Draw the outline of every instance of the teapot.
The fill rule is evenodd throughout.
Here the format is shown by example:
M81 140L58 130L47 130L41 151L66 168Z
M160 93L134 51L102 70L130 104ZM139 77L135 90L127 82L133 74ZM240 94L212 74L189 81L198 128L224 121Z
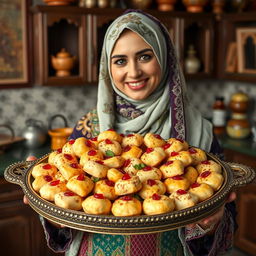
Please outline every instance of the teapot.
M55 58L55 56L51 56L51 60L53 68L56 70L56 76L60 77L64 77L72 75L71 74L71 70L73 69L75 62L76 58L75 56L71 56L71 54L67 52L65 48L62 48L60 52L58 53L57 54Z
M47 137L47 133L45 129L42 121L34 119L29 119L25 121L26 126L23 132L23 136L25 139L25 146L28 148L36 148L42 146L46 141Z

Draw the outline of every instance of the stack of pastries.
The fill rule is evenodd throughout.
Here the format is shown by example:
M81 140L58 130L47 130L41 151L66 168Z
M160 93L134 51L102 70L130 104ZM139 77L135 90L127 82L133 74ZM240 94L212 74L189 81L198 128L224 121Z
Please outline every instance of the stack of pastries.
M150 215L161 214L184 209L194 206L198 203L208 199L222 186L224 179L221 165L215 161L207 158L207 154L203 150L191 146L185 141L175 138L165 140L157 134L148 133L144 136L137 134L130 134L126 135L118 134L113 128L100 133L98 137L87 139L82 137L75 140L69 140L62 148L50 153L46 163L39 163L33 167L32 172L33 179L32 186L37 193L43 198L54 203L58 206L67 209L82 211L89 214L123 216L135 216L143 214Z

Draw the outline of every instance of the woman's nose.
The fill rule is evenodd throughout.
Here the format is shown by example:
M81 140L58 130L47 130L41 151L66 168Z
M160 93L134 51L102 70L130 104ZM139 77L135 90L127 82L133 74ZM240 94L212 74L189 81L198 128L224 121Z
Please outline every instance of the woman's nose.
M135 61L131 61L128 66L128 73L129 77L134 78L135 78L139 77L142 73L142 71L139 64Z

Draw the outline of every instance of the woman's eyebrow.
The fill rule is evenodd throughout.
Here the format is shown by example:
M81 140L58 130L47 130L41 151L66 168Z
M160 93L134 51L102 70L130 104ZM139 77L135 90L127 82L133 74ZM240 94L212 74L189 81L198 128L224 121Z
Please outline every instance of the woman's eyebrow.
M154 51L150 48L145 48L147 49L144 49L140 51L139 51L135 54L138 55L142 54L146 52L150 52L148 51L152 52ZM121 55L115 55L111 56L111 59L116 58L124 58L127 56L125 55L119 54Z

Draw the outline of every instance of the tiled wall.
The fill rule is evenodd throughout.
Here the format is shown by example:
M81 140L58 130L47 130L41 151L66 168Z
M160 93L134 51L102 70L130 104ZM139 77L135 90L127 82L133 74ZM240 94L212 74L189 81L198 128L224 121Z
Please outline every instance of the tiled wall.
M21 135L23 130L25 127L25 121L30 118L41 120L48 129L49 119L56 114L63 114L68 120L69 127L73 127L77 120L83 115L96 106L97 86L89 85L81 87L43 87L3 90L0 91L0 124L6 123L10 125L14 128L16 135ZM256 85L250 84L230 82L222 82L215 80L206 80L202 81L192 82L188 84L188 91L189 97L193 103L202 113L206 117L211 117L211 108L214 101L214 96L223 95L225 98L227 104L231 94L238 90L242 90L250 95L252 102L249 115L251 119L256 119L256 111L255 107L256 95ZM64 123L61 119L57 118L53 123L53 128L63 127Z

